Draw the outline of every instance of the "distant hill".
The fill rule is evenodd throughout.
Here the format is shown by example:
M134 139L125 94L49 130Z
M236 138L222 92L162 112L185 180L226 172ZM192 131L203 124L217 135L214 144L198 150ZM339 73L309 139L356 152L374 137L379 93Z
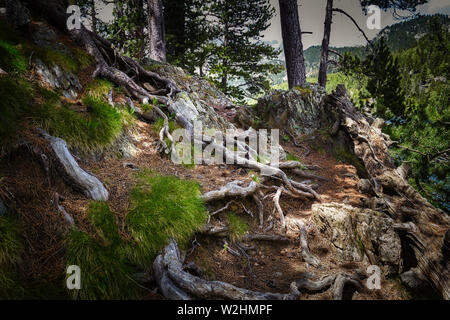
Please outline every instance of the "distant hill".
M412 19L400 22L387 27L380 31L375 40L379 39L383 36L386 38L388 46L394 51L398 51L410 48L415 46L417 40L421 38L425 34L429 32L429 22L433 17L437 17L441 20L443 24L450 28L450 17L446 15L437 14L435 15L425 15ZM317 76L320 60L321 46L317 45L318 46L312 46L304 51L306 70L308 77ZM353 47L339 47L341 48L332 47L332 49L340 53L349 52L358 56L361 58L365 56L367 52L367 48L363 46L355 46ZM334 59L333 54L330 59Z

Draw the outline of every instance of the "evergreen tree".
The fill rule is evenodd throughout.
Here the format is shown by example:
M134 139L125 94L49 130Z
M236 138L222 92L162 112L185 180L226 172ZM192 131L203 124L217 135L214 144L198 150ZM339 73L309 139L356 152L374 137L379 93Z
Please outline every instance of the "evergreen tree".
M262 41L262 32L268 28L276 10L270 4L270 0L213 0L207 3L207 13L212 33L215 39L211 45L212 54L208 61L209 76L224 93L232 95L238 99L242 99L248 94L253 95L270 88L270 82L268 75L272 73L277 73L281 71L281 66L270 61L277 58L280 52Z
M364 67L369 77L367 88L370 93L377 101L377 113L382 116L386 116L389 109L395 116L402 116L404 109L404 95L401 88L401 78L398 61L392 54L384 38L381 38L374 46L372 51L364 62Z
M141 61L146 57L146 45L145 32L147 24L146 12L144 9L144 0L115 0L115 6L113 12L113 22L108 25L106 29L105 35L114 45L117 48L124 54Z

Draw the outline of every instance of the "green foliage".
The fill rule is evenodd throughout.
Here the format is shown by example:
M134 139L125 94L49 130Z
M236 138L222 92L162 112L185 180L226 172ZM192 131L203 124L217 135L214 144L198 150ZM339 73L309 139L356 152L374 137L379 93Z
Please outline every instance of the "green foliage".
M9 73L14 72L25 72L27 69L27 63L25 59L16 47L7 42L0 41L0 68Z
M293 154L287 153L286 156L286 160L289 161L296 161L300 162L300 160L298 156Z
M109 91L113 89L113 84L107 80L101 79L93 79L87 86L85 90L84 96L87 97L102 101L107 101Z
M111 23L104 27L102 31L106 36L106 38L112 42L114 46L120 50L123 54L141 61L145 58L146 40L145 29L147 25L146 11L143 6L143 1L135 0L119 0L115 2L113 13L114 20Z
M28 82L19 78L7 77L0 77L0 111L1 115L0 120L0 152L4 151L10 148L15 141L17 137L18 130L20 129L20 123L23 118L27 116L27 112L31 110L33 89Z
M416 41L414 45L392 55L388 53L386 47L377 46L378 56L368 58L373 60L370 64L360 63L354 63L341 77L346 77L349 81L345 82L354 102L361 107L370 105L370 100L374 102L377 113L388 120L387 127L383 130L395 141L399 141L401 147L397 147L392 150L392 155L397 165L405 161L413 165L413 174L410 183L424 196L435 205L449 212L450 186L448 152L450 148L450 139L448 127L450 120L449 96L450 88L448 81L450 66L450 56L442 53L450 50L450 39L447 27L448 20L439 15L427 18L429 32ZM353 91L355 84L350 84L357 79L362 79L361 83L363 87L362 91ZM393 72L390 76L388 68ZM366 71L368 65L370 73ZM351 62L345 65L351 66Z
M86 96L83 101L88 108L89 112L87 117L72 110L66 105L58 106L50 102L42 106L35 120L45 129L51 134L66 140L69 145L82 151L90 151L104 148L112 144L122 132L122 118L121 114L107 103Z
M176 239L181 245L185 245L191 237L206 221L206 212L203 203L200 198L200 189L198 183L191 181L181 180L172 176L163 176L148 171L138 174L138 185L131 191L131 208L126 219L128 227L136 243L130 254L130 259L140 266L148 267L153 257L167 244L170 238Z
M16 269L22 260L21 256L23 249L23 243L20 236L20 227L17 220L11 216L7 215L8 216L0 216L0 299L17 299L22 297L24 293L22 285L21 285L17 275Z
M227 216L228 223L229 227L229 232L230 240L233 242L239 241L246 232L247 232L248 228L247 224L244 220L233 213L229 213Z

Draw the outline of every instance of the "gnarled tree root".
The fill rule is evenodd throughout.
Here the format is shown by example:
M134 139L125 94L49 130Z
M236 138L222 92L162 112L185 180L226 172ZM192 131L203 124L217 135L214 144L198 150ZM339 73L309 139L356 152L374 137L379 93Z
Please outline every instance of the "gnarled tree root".
M298 298L299 294L294 283L291 289L291 293L287 294L269 293L257 292L245 289L239 288L228 283L217 281L208 281L190 274L183 270L183 264L177 243L173 240L169 244L165 249L163 254L159 256L155 262L156 270L154 270L156 277L164 277L165 273L169 277L162 280L157 279L159 289L166 298L185 299L191 296L202 299L220 299L243 300L293 300Z
M88 197L97 201L107 201L109 196L108 192L102 183L94 176L83 170L78 164L70 152L65 141L61 139L51 136L44 131L40 131L41 136L48 141L50 147L53 153L53 157L57 163L57 167L65 180L76 189L80 190L82 192Z

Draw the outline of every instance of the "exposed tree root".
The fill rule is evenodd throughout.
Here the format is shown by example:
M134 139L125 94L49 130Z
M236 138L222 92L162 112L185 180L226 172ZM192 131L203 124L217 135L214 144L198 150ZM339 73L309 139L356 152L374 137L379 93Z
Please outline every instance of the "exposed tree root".
M68 149L66 142L61 139L53 137L43 131L40 131L40 135L46 140L47 140L53 153L53 158L57 163L57 167L64 179L71 185L82 192L87 196L94 200L101 201L107 201L108 199L109 193L100 181L94 176L83 170L78 164Z
M57 193L55 193L53 201L59 212L61 212L64 217L64 218L70 225L74 225L74 221L71 215L67 213L63 206L60 205L59 201L62 200L60 195Z
M335 281L337 277L337 275L332 275L323 277L320 279L315 281L310 279L312 278L307 274L302 278L296 281L296 284L300 292L311 292L315 293L323 291L326 291Z
M358 292L364 292L364 288L359 278L355 276L346 274L339 274L336 278L336 279L333 285L332 291L333 299L336 300L343 300L344 296L344 290L345 286L350 285L354 287Z
M303 221L299 220L297 223L298 229L299 227L300 237L300 242L302 250L302 256L305 262L312 266L317 268L320 267L320 261L318 258L311 254L309 247L307 233L306 227Z
M287 294L269 293L257 292L239 288L228 283L217 281L208 281L190 274L184 271L180 253L176 242L172 240L169 245L165 248L164 253L156 259L154 268L156 265L155 276L163 276L167 274L169 279L166 278L164 282L160 279L156 279L160 290L166 298L185 299L191 296L203 299L220 299L243 300L293 300L298 298L299 294L294 283L291 289L291 293Z
M412 241L412 248L414 252L418 267L444 299L450 299L450 275L446 268L446 262L441 252L445 233L450 229L450 218L440 210L434 207L415 190L411 187L406 179L406 172L402 170L397 170L389 154L389 147L393 144L388 137L381 132L379 121L375 121L372 127L367 120L351 103L343 86L338 86L335 93L326 97L324 101L326 109L331 111L340 122L341 127L348 135L353 142L355 153L364 165L370 178L373 191L385 204L390 216L398 223L403 223L396 228ZM404 225L411 221L415 227Z

